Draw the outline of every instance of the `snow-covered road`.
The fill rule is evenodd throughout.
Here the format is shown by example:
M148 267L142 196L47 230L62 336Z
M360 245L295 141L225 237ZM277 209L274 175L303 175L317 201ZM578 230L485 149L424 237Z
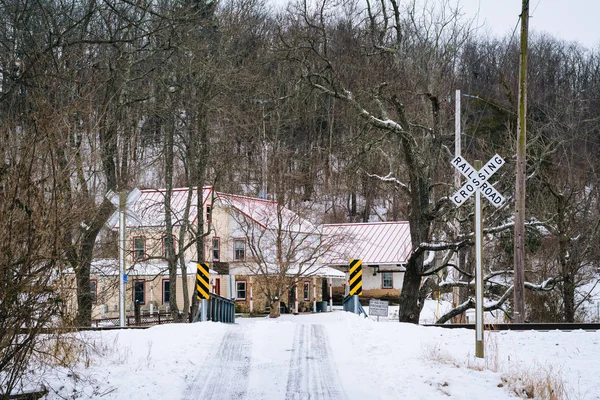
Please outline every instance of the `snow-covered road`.
M294 338L292 353L287 381L286 399L293 400L310 399L337 400L346 399L336 366L330 355L329 339L322 325L315 325L299 324L296 328Z
M417 326L390 321L367 320L352 314L339 311L307 315L285 315L278 319L260 318L238 318L235 324L208 323L164 325L144 330L85 332L75 334L88 344L76 368L34 368L28 377L28 382L45 385L50 391L48 399L174 400L185 399L298 400L302 399L391 400L403 399L420 400L452 399L457 400L503 400L517 397L532 379L540 383L552 382L562 385L567 399L600 400L600 384L597 375L597 367L600 356L600 332L510 332L485 332L485 360L474 358L474 332L466 329L447 329Z
M251 341L246 332L238 326L233 328L224 335L217 352L212 355L206 363L199 367L199 371L191 383L186 389L184 398L189 400L202 399L241 399L246 398L247 394L250 365L250 355Z
M275 358L269 363L252 359L252 355L259 356L253 349L269 348L274 342L272 335L284 338L289 332L290 325L273 325L269 335L250 335L250 330L239 326L229 326L229 330L224 336L218 348L199 369L193 380L185 390L184 399L231 399L264 398L295 400L311 399L320 400L341 400L346 398L331 352L328 336L323 325L315 324L298 324L294 330L290 347L281 352L284 357Z

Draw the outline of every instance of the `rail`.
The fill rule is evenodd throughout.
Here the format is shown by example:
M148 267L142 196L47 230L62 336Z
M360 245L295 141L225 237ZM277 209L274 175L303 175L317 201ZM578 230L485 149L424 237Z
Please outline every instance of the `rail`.
M528 330L547 331L555 330L568 331L577 330L596 331L600 330L600 323L510 323L506 324L502 323L503 324L486 324L484 327L485 330L491 331L498 330L496 331L505 330L524 331ZM421 326L446 328L451 329L475 329L475 324L425 324Z
M130 316L126 316L125 321L127 327L142 326L148 326L159 325L173 322L173 319L170 313L162 312L164 313L141 313L139 315ZM92 326L99 328L102 327L117 327L121 324L118 316L113 318L92 319Z
M235 303L233 300L220 296L213 294L211 294L209 299L205 302L207 303L206 318L207 321L230 323L235 323Z

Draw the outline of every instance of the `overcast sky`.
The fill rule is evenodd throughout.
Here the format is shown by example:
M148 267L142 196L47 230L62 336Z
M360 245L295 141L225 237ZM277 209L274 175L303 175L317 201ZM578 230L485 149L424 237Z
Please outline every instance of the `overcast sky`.
M569 41L575 41L587 47L597 49L600 45L600 0L530 0L530 30L536 32L546 32L555 37ZM475 17L478 25L484 31L488 31L493 36L499 36L510 35L518 21L522 4L522 0L458 0L466 17ZM515 35L519 36L519 30Z
M530 31L539 33L546 32L557 38L569 41L575 41L591 49L598 49L600 45L600 0L530 0ZM512 33L517 23L521 12L522 0L450 0L451 4L459 3L466 18L474 18L482 34L487 32L492 36L503 37ZM285 6L290 0L270 0L274 5ZM441 0L416 0L431 4ZM400 0L401 4L407 4L410 0ZM517 40L519 37L519 30L515 33Z

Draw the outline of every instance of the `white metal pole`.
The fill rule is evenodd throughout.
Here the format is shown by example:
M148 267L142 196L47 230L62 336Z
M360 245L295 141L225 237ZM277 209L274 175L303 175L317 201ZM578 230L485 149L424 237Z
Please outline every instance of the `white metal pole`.
M126 222L126 214L125 210L126 206L126 192L121 192L119 202L119 234L120 238L119 255L120 260L119 265L119 315L120 327L125 327L125 285L124 281L125 277L125 252L126 244L125 240Z
M329 286L329 311L332 312L333 310L332 290L332 278L328 278Z
M208 306L208 300L206 299L201 299L201 306L200 304L201 310L201 316L200 320L201 322L205 322L208 321L208 314L207 310Z
M455 98L455 157L460 156L461 154L461 95L461 91L456 89ZM455 184L460 188L460 173L457 171L455 171Z
M478 189L475 193L475 238L476 260L476 337L476 357L480 358L484 358L483 335L484 326L483 315L483 265L482 248L483 244L482 225L481 194ZM481 168L481 161L476 160L474 166L477 171Z

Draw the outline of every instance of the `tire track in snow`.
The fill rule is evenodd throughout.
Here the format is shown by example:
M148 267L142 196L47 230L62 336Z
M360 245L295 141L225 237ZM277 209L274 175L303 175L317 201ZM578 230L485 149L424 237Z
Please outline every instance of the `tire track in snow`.
M202 366L200 371L186 390L184 398L189 399L246 399L250 366L250 358L251 342L246 336L244 330L234 326L224 336L216 353Z
M297 327L295 332L286 391L286 400L303 400L308 399L341 400L346 398L336 367L330 358L330 348L327 335L322 325L314 325L302 324Z

